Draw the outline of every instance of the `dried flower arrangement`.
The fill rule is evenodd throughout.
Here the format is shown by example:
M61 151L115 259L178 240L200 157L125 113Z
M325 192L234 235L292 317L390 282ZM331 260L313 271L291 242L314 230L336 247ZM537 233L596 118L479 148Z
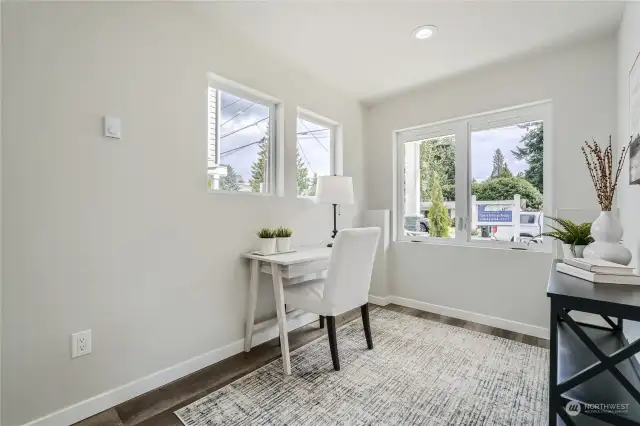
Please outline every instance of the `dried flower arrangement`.
M603 150L594 139L592 144L586 141L584 145L581 149L584 155L586 163L590 173L602 211L611 211L615 192L619 177L622 171L623 165L629 149L628 146L623 147L619 158L615 175L613 173L613 156L611 139L610 135L608 146Z

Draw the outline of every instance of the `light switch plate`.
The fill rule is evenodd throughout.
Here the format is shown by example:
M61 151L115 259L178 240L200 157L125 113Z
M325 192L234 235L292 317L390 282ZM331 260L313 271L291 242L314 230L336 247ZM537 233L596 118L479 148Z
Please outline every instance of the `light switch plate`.
M104 136L110 138L121 139L121 125L120 118L111 116L104 116Z

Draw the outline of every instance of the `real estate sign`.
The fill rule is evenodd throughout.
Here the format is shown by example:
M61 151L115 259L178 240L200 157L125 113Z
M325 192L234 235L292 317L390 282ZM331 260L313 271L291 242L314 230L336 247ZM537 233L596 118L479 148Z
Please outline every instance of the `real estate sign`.
M513 211L511 210L512 206L500 205L478 204L477 207L477 222L480 224L487 224L512 223L513 217Z

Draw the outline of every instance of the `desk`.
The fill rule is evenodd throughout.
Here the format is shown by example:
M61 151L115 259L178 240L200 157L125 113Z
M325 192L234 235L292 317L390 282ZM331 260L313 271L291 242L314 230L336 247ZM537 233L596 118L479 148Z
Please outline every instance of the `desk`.
M277 320L280 338L284 372L287 376L291 374L287 326L287 316L292 317L300 315L301 311L294 311L287 314L285 310L283 288L285 280L319 272L327 269L332 248L322 247L314 247L310 248L300 248L296 252L264 256L248 253L242 256L250 260L250 279L246 317L245 340L245 353L250 351L253 332L273 323L269 321L254 325L256 303L258 291L259 275L261 271L272 275L276 306Z

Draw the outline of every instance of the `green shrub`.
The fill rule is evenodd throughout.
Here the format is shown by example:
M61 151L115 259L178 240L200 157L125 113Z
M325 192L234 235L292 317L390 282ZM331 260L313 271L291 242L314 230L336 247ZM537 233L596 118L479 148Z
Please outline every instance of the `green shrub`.
M429 223L429 235L436 237L449 237L449 230L451 221L449 217L448 211L445 205L439 178L434 174L431 187L431 204L428 215Z
M525 179L517 177L498 177L500 178L490 179L480 183L472 183L472 193L478 201L508 200L512 200L516 194L520 194L521 198L526 200L527 210L538 211L542 209L543 201L542 195L538 189Z
M442 191L443 197L445 201L455 201L455 184L444 184L446 185L442 185Z

